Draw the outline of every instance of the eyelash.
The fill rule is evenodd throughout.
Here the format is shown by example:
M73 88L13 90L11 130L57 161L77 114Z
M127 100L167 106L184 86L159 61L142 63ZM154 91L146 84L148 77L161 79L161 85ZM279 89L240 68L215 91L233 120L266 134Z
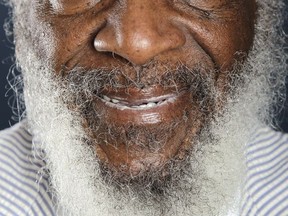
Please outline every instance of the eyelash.
M199 16L205 19L210 19L212 15L213 11L211 10L204 9L194 4L192 0L172 0L173 4L180 6L178 7L188 12L189 14L192 10L192 12L198 14L198 16Z
M206 10L202 8L196 6L191 3L192 2L188 0L184 0L185 4L189 7L201 14L201 16L203 16L205 18L210 18L211 14L212 11Z

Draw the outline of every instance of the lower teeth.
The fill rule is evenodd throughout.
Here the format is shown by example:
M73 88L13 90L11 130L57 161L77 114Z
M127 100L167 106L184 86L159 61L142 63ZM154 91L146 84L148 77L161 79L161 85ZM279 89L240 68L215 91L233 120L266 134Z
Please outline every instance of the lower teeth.
M133 106L130 108L137 108L135 109L140 108L150 108L156 106L157 104L153 102L151 102L147 104L142 104L137 106Z

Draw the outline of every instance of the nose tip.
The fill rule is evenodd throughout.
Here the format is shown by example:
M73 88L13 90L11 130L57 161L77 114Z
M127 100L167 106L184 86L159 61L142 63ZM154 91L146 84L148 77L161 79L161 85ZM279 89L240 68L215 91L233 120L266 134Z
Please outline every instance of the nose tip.
M151 1L147 2L142 0L126 0L126 7L118 10L117 14L110 14L106 21L106 25L99 31L94 40L94 47L99 52L109 52L114 53L126 59L136 65L142 65L148 62L161 53L178 48L184 45L186 41L185 34L179 27L172 23L174 14L157 1ZM160 8L156 12L155 8Z
M148 62L158 55L164 52L181 47L185 43L185 39L183 35L175 29L167 29L161 33L155 29L149 29L144 26L143 27L125 29L120 31L116 31L111 27L107 27L98 33L94 41L94 46L97 51L102 52L111 52L116 54L126 59L130 62L136 65L142 65Z

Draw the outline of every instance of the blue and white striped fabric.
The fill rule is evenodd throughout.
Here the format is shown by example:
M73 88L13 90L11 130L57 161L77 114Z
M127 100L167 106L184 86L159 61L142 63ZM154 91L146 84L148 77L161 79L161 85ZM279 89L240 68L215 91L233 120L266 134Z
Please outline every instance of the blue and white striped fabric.
M25 123L22 122L9 129L0 132L0 215L9 216L28 216L32 215L39 216L51 216L56 215L53 208L53 204L49 190L49 181L48 176L43 175L42 169L45 165L45 162L37 159L33 153L31 143L32 137L25 129ZM288 216L288 135L276 132L268 128L264 128L256 131L246 149L247 178L243 190L243 200L240 216Z
M41 216L50 216L55 215L53 209L52 200L49 191L48 177L44 175L41 170L45 165L45 163L39 159L33 154L31 142L32 138L30 134L25 129L25 123L22 122L9 129L0 132L0 216L26 216L30 215Z
M242 211L242 216L288 216L288 135L278 132L276 132L268 128L257 129L252 138L252 141L247 145L246 152L247 178L245 183L243 200Z

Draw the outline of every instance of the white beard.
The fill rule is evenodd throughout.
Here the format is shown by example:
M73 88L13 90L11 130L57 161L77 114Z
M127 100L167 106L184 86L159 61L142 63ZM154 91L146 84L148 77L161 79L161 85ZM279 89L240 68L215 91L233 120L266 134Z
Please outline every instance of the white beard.
M279 25L279 17L269 16L274 13L272 5L278 10L283 7L279 1L262 0L259 14L261 15L256 31L257 35L254 46L244 67L248 82L244 89L238 92L237 97L229 98L228 103L222 112L223 116L212 123L210 132L217 141L211 140L209 135L204 131L191 158L191 173L192 177L187 175L179 186L173 190L167 206L163 203L154 203L152 199L150 205L144 204L132 194L124 194L107 185L102 178L95 154L83 141L87 137L82 127L79 114L67 109L60 97L66 90L58 87L53 78L50 59L44 60L37 57L30 42L22 32L26 32L33 21L24 6L16 2L14 7L15 17L15 29L17 58L23 72L25 88L24 92L27 117L31 132L34 136L34 148L45 150L45 158L50 175L54 194L57 199L58 214L79 216L110 215L195 215L199 216L216 215L239 215L241 190L245 174L244 153L245 144L249 142L249 135L254 128L263 125L272 120L268 117L268 109L275 99L272 94L277 94L277 89L284 87L284 64L278 64L281 59L284 63L287 58L280 44L275 45L277 37L274 28ZM37 33L40 41L47 56L52 56L54 46L53 35L49 35L49 26L37 23L39 27ZM278 87L271 86L270 80L266 79L274 72L278 72L275 78ZM271 32L267 40L265 33ZM24 16L27 20L21 22ZM28 7L30 2L26 0ZM46 32L45 36L40 32Z

